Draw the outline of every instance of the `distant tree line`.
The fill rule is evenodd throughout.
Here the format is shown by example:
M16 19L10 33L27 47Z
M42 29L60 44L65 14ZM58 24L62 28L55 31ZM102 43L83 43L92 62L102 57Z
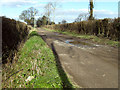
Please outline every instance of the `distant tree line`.
M40 27L46 25L51 25L56 23L51 21L50 20L48 17L44 16L42 18L38 18L37 23L36 21L37 27Z
M38 10L32 7L31 7L27 10L22 11L21 16L20 14L19 19L24 21L25 22L29 25L34 26L34 24L37 24L38 27L45 25L48 25L55 24L54 20L55 18L55 11L58 5L58 3L56 2L50 2L46 4L44 8L45 12L43 16L38 18L36 21L35 17L38 16ZM53 20L50 18L51 14L53 14Z
M35 17L38 13L38 10L32 7L27 10L22 11L21 15L18 17L29 25L33 25L32 26L34 25L34 21Z
M32 7L31 7L28 9L23 11L19 17L19 18L25 22L29 25L34 26L34 24L38 26L36 27L39 27L45 25L51 25L56 23L54 22L55 16L55 12L56 8L60 5L56 2L50 2L46 4L44 8L45 12L43 15L44 16L39 17L36 21L35 17L38 16L38 10ZM94 19L93 14L93 8L94 8L93 4L93 0L90 0L90 12L88 13L80 13L78 17L76 18L74 22L79 22L83 21L92 20ZM68 22L64 19L60 22L57 23L60 24L64 24ZM53 14L53 18L52 19L51 14Z

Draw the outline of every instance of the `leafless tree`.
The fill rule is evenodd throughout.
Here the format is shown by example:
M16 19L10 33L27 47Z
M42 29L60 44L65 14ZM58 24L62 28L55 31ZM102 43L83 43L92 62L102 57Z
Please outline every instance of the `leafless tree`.
M52 13L53 15L53 23L55 20L55 12L58 6L59 6L61 5L57 2L50 2L44 7L45 9L45 14L49 19L50 22L50 17Z
M19 19L24 20L27 24L32 25L34 24L34 20L36 15L38 14L38 10L32 7L31 7L27 10L22 11L21 16L20 14Z
M60 6L58 2L53 2L51 3L53 14L53 23L55 20L55 12L58 6Z
M84 21L88 20L88 18L89 14L87 13L81 13L83 14L79 14L79 15L75 20L75 22L81 22L82 20L86 20Z
M50 2L44 7L45 9L45 16L47 16L48 20L48 25L50 21L50 16L52 12L52 3Z

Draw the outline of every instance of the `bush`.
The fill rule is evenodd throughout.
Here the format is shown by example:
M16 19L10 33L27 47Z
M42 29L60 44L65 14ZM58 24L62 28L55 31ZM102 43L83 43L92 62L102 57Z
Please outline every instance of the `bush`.
M23 42L24 42L26 38L28 35L28 34L30 27L29 27L24 23L18 22L20 21L15 21L14 19L10 19L8 18L2 17L2 62L3 64L8 62L12 62L13 59L18 50L18 48L22 41Z
M60 24L50 25L45 26L46 28L58 30L65 31L75 32L81 34L87 34L99 36L109 38L107 39L118 40L116 41L120 40L119 35L120 37L120 30L119 32L120 28L119 30L120 25L119 20L120 22L120 18L114 19L109 19L105 18L107 19L95 20L84 21L75 23Z

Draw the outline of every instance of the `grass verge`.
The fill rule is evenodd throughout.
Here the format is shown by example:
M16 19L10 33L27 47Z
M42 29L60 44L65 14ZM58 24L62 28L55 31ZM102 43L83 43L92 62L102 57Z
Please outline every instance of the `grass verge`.
M115 47L119 45L120 45L120 42L118 41L116 41L110 40L106 38L102 38L92 35L81 35L74 32L64 31L64 32L59 30L55 30L46 28L43 27L43 29L54 32L56 32L68 35L81 38L84 39L91 40L93 42L100 44L110 45Z
M4 77L3 82L2 84L3 88L63 88L63 83L60 76L59 75L55 59L55 57L52 51L42 39L37 33L36 31L32 31L29 35L29 39L26 41L22 49L18 52L19 56L18 61L11 64L13 65L8 65L6 66L8 71L3 71ZM65 87L69 88L69 85ZM70 87L72 87L71 85Z

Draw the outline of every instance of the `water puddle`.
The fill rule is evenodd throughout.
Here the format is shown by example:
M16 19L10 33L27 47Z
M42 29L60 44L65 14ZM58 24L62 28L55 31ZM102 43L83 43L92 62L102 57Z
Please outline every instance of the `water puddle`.
M61 34L54 32L54 35L58 35L57 36Z
M87 48L85 47L91 48L96 47L96 45L83 41L78 41L70 40L66 40L65 43L79 47L83 47Z
M55 35L60 35L57 33L55 33Z

